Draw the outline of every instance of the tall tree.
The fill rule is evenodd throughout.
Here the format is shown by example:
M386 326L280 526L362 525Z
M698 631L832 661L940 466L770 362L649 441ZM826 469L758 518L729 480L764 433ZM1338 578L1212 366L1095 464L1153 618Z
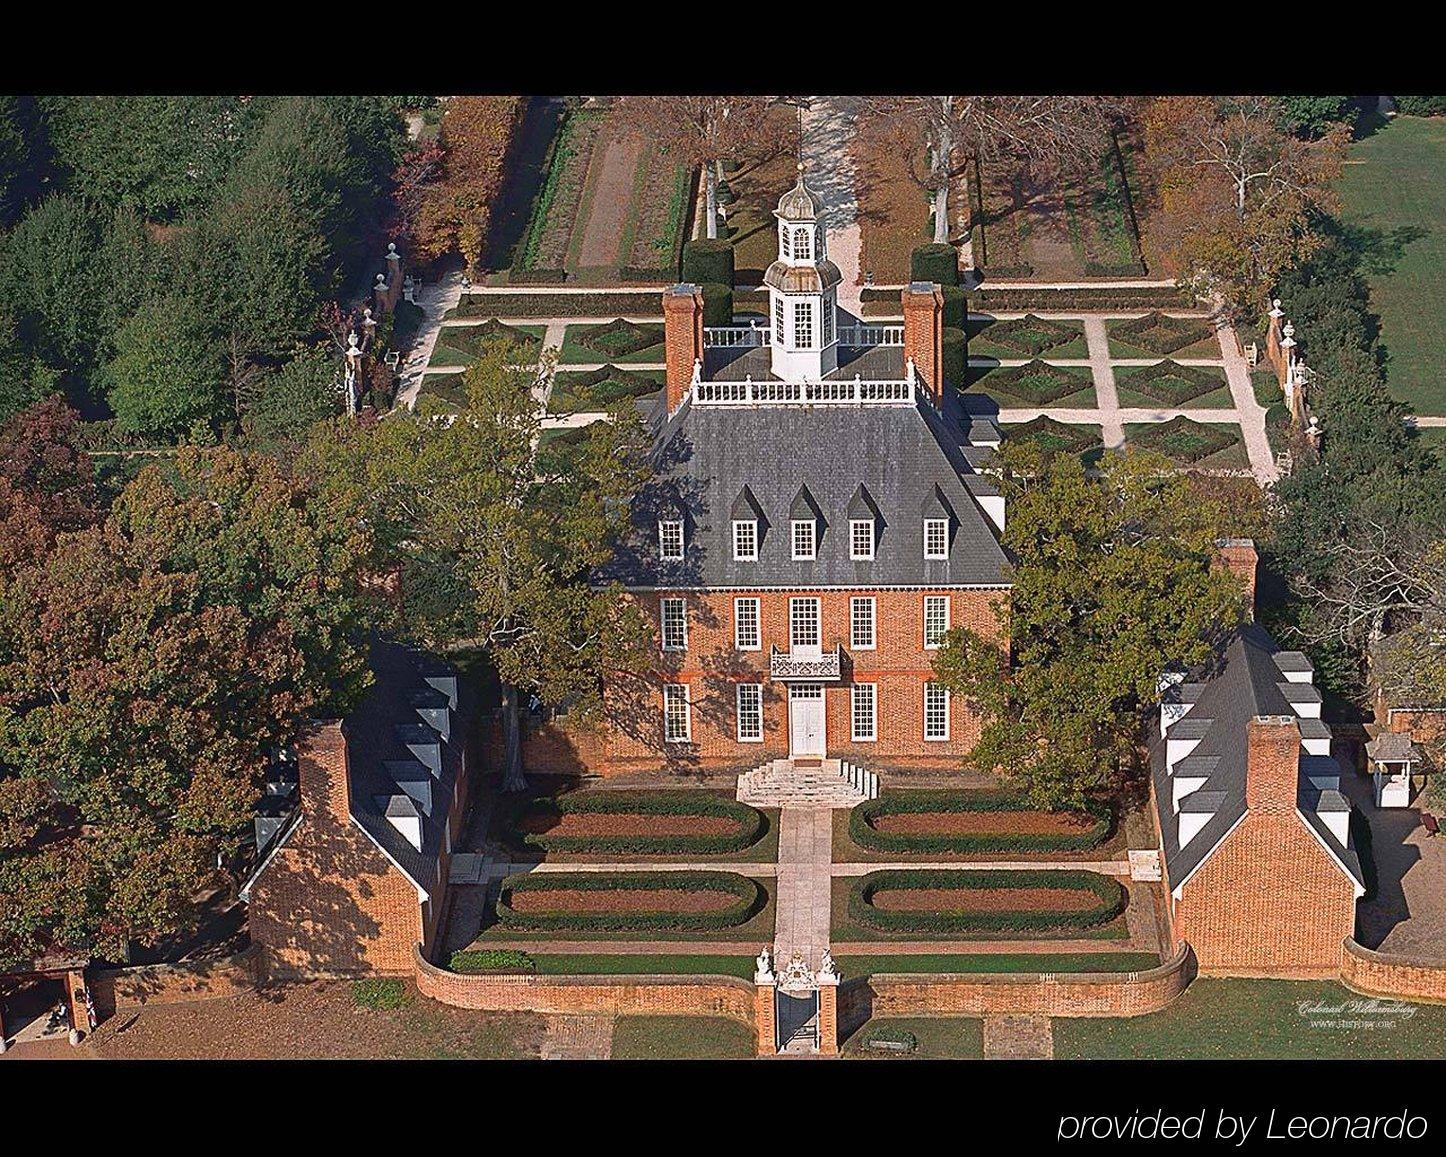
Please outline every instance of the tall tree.
M998 610L1012 657L990 636L962 626L950 631L934 663L937 678L982 710L988 720L970 757L983 769L997 769L1043 807L1077 807L1092 797L1119 790L1134 760L1142 711L1155 701L1158 677L1171 663L1190 668L1208 661L1225 630L1241 620L1241 588L1236 578L1214 563L1221 511L1198 496L1161 458L1133 453L1107 462L1098 479L1087 476L1076 457L1006 449L1005 462L1011 516L1002 540L1016 560L1013 590Z
M704 181L706 237L715 240L718 235L717 165L724 160L745 158L775 143L767 117L774 102L760 96L667 96L621 97L624 121L634 126L676 160L689 168L701 167Z
M646 626L617 589L592 589L590 572L610 556L612 542L627 523L629 499L641 482L645 434L634 407L620 408L596 427L577 456L564 459L536 452L541 426L533 393L538 371L521 367L535 357L510 342L490 344L462 377L468 401L454 420L429 412L393 414L385 423L336 423L315 441L314 467L342 490L367 499L381 552L378 564L399 567L398 628L431 649L484 654L500 675L507 749L505 784L510 790L523 786L519 722L519 693L534 689L544 701L584 714L598 708L600 673L631 661L647 636Z
M491 215L502 186L506 161L523 107L522 98L468 96L449 99L443 113L439 135L440 173L429 173L429 150L412 150L404 167L397 172L399 200L393 206L396 221L410 225L420 258L429 261L450 252L460 253L473 275L479 274L491 223Z

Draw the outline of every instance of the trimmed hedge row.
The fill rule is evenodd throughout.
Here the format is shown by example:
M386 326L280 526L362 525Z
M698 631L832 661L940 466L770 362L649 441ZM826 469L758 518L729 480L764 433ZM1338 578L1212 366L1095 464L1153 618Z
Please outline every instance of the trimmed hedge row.
M741 850L756 842L764 828L764 815L750 806L722 796L687 790L635 792L621 791L580 792L534 802L518 818L534 815L554 816L612 814L725 817L736 821L740 828L735 834L683 836L549 836L546 832L525 834L525 845L546 850L618 854L641 853L723 853Z
M958 251L950 244L929 243L915 248L911 251L910 278L913 282L935 283L943 286L958 286Z
M849 897L849 914L854 921L881 931L903 933L935 932L1081 930L1105 925L1124 911L1129 893L1115 878L1088 871L1030 870L886 870L866 874L853 885ZM872 897L880 891L907 889L980 889L1042 888L1091 891L1099 901L1090 908L1067 911L974 911L946 910L940 911L886 910L873 907Z
M1160 355L1168 355L1206 339L1214 332L1213 326L1205 320L1170 317L1156 310L1146 314L1139 318L1115 323L1112 327L1113 336L1141 349Z
M990 343L1016 350L1035 359L1050 350L1082 338L1082 332L1070 326L1028 314L1020 318L992 322L978 335Z
M1180 364L1168 359L1150 366L1138 367L1123 367L1116 371L1117 386L1139 393L1170 406L1182 406L1189 401L1227 385L1224 371Z
M1113 811L1106 805L1097 805L1086 814L1095 821L1090 830L1073 835L1037 833L974 833L954 835L934 835L880 832L872 824L881 816L947 812L1009 812L1033 810L1021 797L1006 791L963 791L947 789L890 792L857 806L850 812L849 836L858 846L880 851L987 852L996 851L1027 852L1081 850L1097 846L1109 836L1113 826Z
M724 239L699 239L686 242L682 249L681 269L683 282L703 285L712 284L721 284L731 288L734 282L735 256L733 245Z
M532 973L536 971L536 963L531 955L520 950L500 949L465 949L454 951L447 965L450 971L463 974L515 974Z
M568 930L602 932L658 931L692 932L726 929L743 924L763 908L768 894L756 880L735 873L715 871L683 871L669 872L567 873L519 874L503 879L495 910L501 927L517 930ZM720 891L734 896L734 903L715 911L557 912L523 913L512 908L512 896L525 891L564 891Z
M624 315L662 318L661 289L644 291L624 291L577 294L505 293L463 296L458 305L448 316L459 318L507 317L512 318L543 317L593 317L609 319Z

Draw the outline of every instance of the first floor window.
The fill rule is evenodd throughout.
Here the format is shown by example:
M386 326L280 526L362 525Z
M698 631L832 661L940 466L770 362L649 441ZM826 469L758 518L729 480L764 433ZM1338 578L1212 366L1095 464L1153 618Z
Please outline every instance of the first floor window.
M798 349L809 349L814 347L814 333L813 306L811 302L799 302L794 304L793 320L794 332L794 347Z
M871 742L876 740L876 684L854 684L851 689L852 740L856 742Z
M660 542L660 557L665 560L681 560L684 556L684 546L683 525L682 521L674 520L664 520L659 522Z
M935 649L942 645L944 635L950 628L950 613L949 598L945 596L924 596L924 648Z
M803 648L815 648L820 646L819 600L815 598L791 598L790 603L790 649Z
M924 685L924 740L947 740L949 736L949 714L950 694L948 689L937 683L927 681Z
M666 684L663 688L664 710L664 732L666 742L689 742L691 737L691 724L689 690L687 684Z
M761 644L759 599L755 597L735 598L735 647L740 650L761 650Z
M948 555L948 519L925 519L924 526L924 555L926 559L946 559Z
M737 718L737 739L742 742L761 742L763 738L762 713L762 686L758 684L740 684L736 686Z
M875 599L871 597L858 597L850 599L850 647L856 649L875 649Z
M757 561L758 555L757 522L752 520L738 520L733 522L734 560L739 561Z
M686 601L682 598L662 598L661 603L661 621L662 649L666 651L682 651L687 649Z

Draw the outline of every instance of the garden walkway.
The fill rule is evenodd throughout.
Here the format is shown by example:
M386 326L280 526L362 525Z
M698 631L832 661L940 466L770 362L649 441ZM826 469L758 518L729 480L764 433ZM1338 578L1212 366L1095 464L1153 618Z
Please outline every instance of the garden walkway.
M420 391L421 383L433 353L441 327L447 323L443 316L458 305L463 291L461 270L443 275L439 281L423 285L415 292L415 302L422 309L423 317L412 346L400 368L400 384L395 406L412 408Z
M856 121L857 97L815 97L804 112L802 149L808 183L824 200L828 233L827 254L843 275L837 295L839 306L858 317L861 307L859 281L861 254L861 236L855 165L852 147Z
M779 967L784 967L796 955L802 956L809 968L815 970L821 965L823 951L829 947L831 928L832 810L826 807L804 807L786 806L781 810L777 872L774 952Z
M606 1016L549 1015L540 1052L541 1060L610 1060L614 1023L614 1018Z
M1241 353L1233 330L1223 326L1217 334L1234 405L1239 414L1241 428L1253 473L1262 486L1277 482L1280 476L1266 432L1265 410L1256 399L1251 379L1250 367Z

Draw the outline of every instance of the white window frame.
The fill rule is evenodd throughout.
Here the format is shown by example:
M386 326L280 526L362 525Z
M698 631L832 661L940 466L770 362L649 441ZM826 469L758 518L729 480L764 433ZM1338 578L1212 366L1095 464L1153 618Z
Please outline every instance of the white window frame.
M792 559L796 561L807 561L816 560L817 554L817 542L816 521L812 519L797 519L791 521L791 529L790 542L792 550ZM806 532L806 551L800 551L800 531Z
M774 340L777 345L782 346L786 344L785 331L785 309L782 297L776 297L774 304L774 325L775 331Z
M760 683L737 683L735 694L736 724L736 734L738 742L763 742L763 689ZM750 712L756 708L756 734L745 733L745 699L751 699Z
M933 681L926 681L923 685L923 740L931 742L949 741L951 703L951 695L949 689ZM943 695L942 734L930 734L930 697L931 689Z
M853 742L877 742L877 683L856 683L851 686L850 716L851 726L851 738ZM867 705L867 732L860 729L861 706Z
M947 633L951 626L951 600L949 596L925 595L923 601L923 649L939 649L942 645L943 635ZM936 641L931 642L929 629L930 603L942 603L943 611L943 626Z
M826 347L833 344L836 336L835 329L835 307L831 293L823 298L821 325L822 346Z
M820 599L816 597L792 597L789 601L789 641L791 649L821 648L821 610ZM809 626L811 622L813 641L800 641L799 626ZM802 613L811 606L811 614Z
M684 559L684 524L682 520L659 520L659 554L661 559L667 561L675 561ZM676 533L676 552L670 551L669 546L669 538L672 533Z
M926 518L924 522L924 558L931 560L940 560L948 558L948 518ZM942 550L931 550L931 537L935 532L942 536Z
M733 557L735 561L758 561L758 524L756 520L740 520L732 521L733 541ZM743 551L741 539L743 535L747 536L751 545L751 551Z
M792 260L793 253L792 246L792 227L786 224L780 223L780 238L781 256L786 260Z
M793 344L795 349L815 349L814 309L812 301L802 301L793 303Z
M684 743L691 742L691 715L690 686L684 683L663 684L663 718L664 740L669 743ZM680 703L682 708L681 716L682 732L681 736L673 733L672 724L674 716L670 714L670 709Z
M667 596L660 598L660 629L661 649L666 652L682 652L688 649L687 599L682 597ZM681 629L681 639L669 642L669 616L670 610L675 612L677 616L676 626Z
M734 599L734 627L735 649L742 651L754 651L761 650L761 606L760 599L756 597L739 597ZM745 643L742 631L743 617L741 610L745 605L751 605L752 627L752 644Z
M852 519L850 523L850 559L855 560L873 560L875 556L875 525L873 519ZM861 550L860 541L860 531L863 531L866 538L866 548Z
M850 649L855 650L873 650L877 647L876 602L875 597L851 597L849 621L850 625ZM862 621L860 611L866 608L867 642L860 642L861 634L858 629Z
M795 226L793 232L792 259L800 261L813 261L813 232L811 228L806 226Z

